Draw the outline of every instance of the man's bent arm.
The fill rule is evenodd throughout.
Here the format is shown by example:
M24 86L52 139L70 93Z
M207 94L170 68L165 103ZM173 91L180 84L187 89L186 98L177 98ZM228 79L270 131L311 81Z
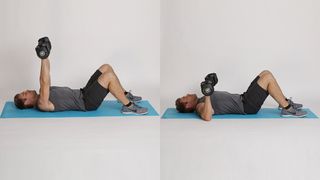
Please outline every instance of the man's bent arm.
M204 103L199 103L196 108L196 110L199 115L202 119L206 121L210 121L212 118L212 116L214 112L212 107L211 102L210 96L205 96L205 98Z
M41 61L40 80L40 86L38 103L37 104L39 109L43 111L53 111L54 109L54 105L49 101L50 89L51 82L50 75L50 64L49 59L42 59Z

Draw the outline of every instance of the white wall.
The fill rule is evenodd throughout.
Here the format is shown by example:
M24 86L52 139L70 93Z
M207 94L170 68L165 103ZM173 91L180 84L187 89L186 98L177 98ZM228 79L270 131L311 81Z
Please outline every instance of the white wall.
M161 13L161 98L162 111L166 106L172 106L177 96L194 91L201 95L199 85L205 75L209 72L217 72L219 80L216 90L225 90L236 93L241 93L245 91L251 81L261 70L268 69L274 73L287 96L292 96L296 99L303 100L306 105L310 101L319 99L319 93L320 87L317 79L319 66L320 52L320 2L311 0L245 0L241 1L235 0L162 0Z
M34 49L39 37L46 35L50 37L53 47L51 57L51 77L53 85L61 85L76 88L83 87L91 75L102 63L112 64L124 86L145 97L144 93L155 96L159 93L160 71L160 44L159 40L160 28L160 9L158 0L77 0L58 0L54 1L46 0L32 0L28 1L18 0L0 0L0 59L1 63L0 70L0 89L1 99L11 99L14 93L25 88L34 89L39 89L38 80L39 76L40 60L36 57Z

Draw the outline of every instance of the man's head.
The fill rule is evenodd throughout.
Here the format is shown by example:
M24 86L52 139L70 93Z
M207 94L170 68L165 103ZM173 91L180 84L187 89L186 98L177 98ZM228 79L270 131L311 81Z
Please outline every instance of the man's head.
M22 109L29 108L33 108L36 104L38 98L37 94L35 90L26 90L20 93L15 95L14 100L14 102L17 108Z
M196 108L197 103L198 99L196 95L197 94L188 94L184 96L177 99L175 103L176 104L176 108L179 112L184 113L186 113L193 112Z

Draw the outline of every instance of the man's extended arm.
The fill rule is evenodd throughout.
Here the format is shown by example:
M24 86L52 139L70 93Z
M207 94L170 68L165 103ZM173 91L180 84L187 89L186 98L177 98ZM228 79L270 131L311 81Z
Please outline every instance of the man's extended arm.
M213 108L212 108L210 96L205 96L205 98L204 102L200 103L196 106L196 110L199 115L202 119L206 121L210 121L212 118L212 116L214 112Z
M50 63L48 58L41 60L40 80L40 86L38 103L37 104L39 109L43 111L53 111L54 109L54 105L49 101L50 89L51 82L50 75Z

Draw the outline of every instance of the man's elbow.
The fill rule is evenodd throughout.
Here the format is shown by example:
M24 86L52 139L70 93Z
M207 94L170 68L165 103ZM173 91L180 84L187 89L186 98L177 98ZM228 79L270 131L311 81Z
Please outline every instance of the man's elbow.
M38 108L39 109L41 110L43 106L44 108L45 104L44 101L38 100L37 104L36 105Z
M205 121L211 121L212 119L212 115L202 115L201 118Z
M49 107L48 103L42 102L38 102L37 107L37 109L41 111L46 112L50 111L49 108Z

